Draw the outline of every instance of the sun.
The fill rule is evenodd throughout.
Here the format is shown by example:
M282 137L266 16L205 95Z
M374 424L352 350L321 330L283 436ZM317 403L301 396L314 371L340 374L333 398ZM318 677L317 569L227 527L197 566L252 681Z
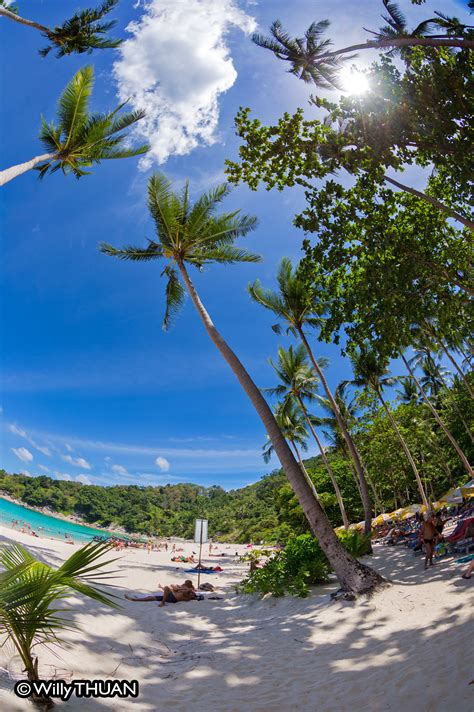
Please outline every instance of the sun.
M370 85L366 75L355 67L351 66L345 68L340 72L339 77L344 94L353 95L361 95L367 93L370 89Z

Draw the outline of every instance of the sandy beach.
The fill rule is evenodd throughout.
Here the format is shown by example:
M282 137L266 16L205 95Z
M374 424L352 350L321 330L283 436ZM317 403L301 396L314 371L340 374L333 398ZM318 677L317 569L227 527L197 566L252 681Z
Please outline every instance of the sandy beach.
M114 592L121 597L123 607L119 612L73 596L71 616L79 629L65 634L66 648L39 649L41 676L68 679L137 679L141 685L138 700L78 699L74 697L57 707L90 712L109 709L151 712L161 709L234 712L244 709L259 712L290 708L323 712L394 712L401 709L405 712L468 712L474 708L472 643L474 628L472 613L474 582L460 579L461 566L446 558L424 573L422 561L403 548L376 547L370 563L394 583L374 596L353 602L331 602L329 596L337 584L315 589L307 600L289 597L278 599L236 595L233 586L247 569L234 556L245 548L234 544L217 547L225 556L203 560L222 565L224 572L201 577L219 588L220 599L159 606L156 602L136 603L123 599L125 592L154 593L158 584L183 581L188 565L170 562L171 552L127 549L115 565ZM18 540L49 563L59 564L74 548L58 540L37 539L0 526L0 544ZM10 647L0 649L0 709L13 711L33 708L14 696L10 677L21 677L20 663ZM197 549L191 542L182 545L186 554Z

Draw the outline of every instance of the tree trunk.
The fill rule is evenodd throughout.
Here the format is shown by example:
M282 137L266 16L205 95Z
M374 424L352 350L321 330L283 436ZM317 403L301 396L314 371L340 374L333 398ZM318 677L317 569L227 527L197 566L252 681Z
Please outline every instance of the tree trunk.
M403 354L400 354L406 368L414 380L422 396L424 401L428 406L434 417L453 446L469 476L472 477L473 471L471 466L460 446L457 441L448 429L432 404Z
M49 153L37 156L28 161L11 167L4 170L0 171L0 187L22 174L30 170L40 163L44 161L50 160L55 158L58 155L54 153Z
M307 471L298 449L294 440L290 439L290 443L293 449L296 458L299 464L305 478L308 482L313 487L317 498L323 509L324 509L316 489Z
M349 523L342 496L335 476L321 442L313 425L303 402L300 396L297 396L298 401L312 434L314 439L317 444L335 492L343 523L345 529L348 529Z
M50 31L47 27L33 21L28 20L11 11L4 7L0 7L0 15L26 26L31 27L38 30L44 34L48 35Z
M322 384L338 424L340 430L347 444L350 454L355 466L360 485L362 502L364 510L365 526L364 530L365 534L370 535L371 531L372 515L372 508L366 480L359 454L338 407L323 373L319 366L310 346L302 329L298 328L299 335L304 345L316 372Z
M457 414L466 432L472 443L474 443L474 437L472 432L463 416L462 412L458 406L454 397L452 404L453 409ZM449 389L440 371L436 366L433 358L432 360L436 370L437 375L447 392Z
M411 466L416 479L419 491L422 499L422 503L426 506L429 511L430 507L423 484L416 465L407 444L400 431L396 422L378 387L375 391L384 409L395 432L405 454Z
M446 355L456 370L463 382L466 387L472 398L474 398L474 392L472 389L461 368L440 339L438 342Z
M280 430L272 412L260 391L236 355L215 327L190 279L183 261L178 260L177 264L184 282L209 337L230 367L247 395L264 425L276 453L309 523L312 532L316 536L336 575L343 590L359 593L371 591L385 580L377 572L359 562L346 551L339 541L328 519L317 498L314 487L305 477Z
M418 46L439 47L446 46L472 49L474 46L474 41L467 39L444 38L414 37L406 37L402 38L393 38L370 41L346 47L339 50L328 52L318 57L316 63L322 62L326 59L343 54L365 49L380 49L392 47L405 47Z
M414 195L419 198L429 203L457 221L463 224L471 230L474 230L474 223L442 203L435 198L402 183L385 175L383 179L404 191Z

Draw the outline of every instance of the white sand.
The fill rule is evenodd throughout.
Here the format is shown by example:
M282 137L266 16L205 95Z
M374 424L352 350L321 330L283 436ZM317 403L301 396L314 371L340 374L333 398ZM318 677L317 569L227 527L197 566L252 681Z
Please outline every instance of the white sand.
M472 606L474 576L469 582L460 578L461 567L448 558L424 573L422 559L413 557L406 549L377 547L370 563L395 583L369 599L347 602L330 602L328 593L338 586L315 589L309 599L286 598L261 600L232 594L232 583L240 579L244 569L231 555L242 546L219 547L227 556L208 560L222 565L226 572L201 578L219 586L224 600L170 604L160 609L156 603L134 603L123 600L123 609L118 612L72 596L70 613L80 630L66 635L66 649L39 650L40 669L47 678L55 668L59 678L95 678L136 679L141 683L138 700L72 699L57 708L93 712L108 710L151 712L159 711L266 712L291 709L324 712L469 712L474 709L473 632ZM126 550L117 566L120 577L116 582L116 593L133 592L154 593L158 582L165 583L184 581L186 564L172 564L169 553ZM50 563L58 563L74 549L61 541L37 539L0 526L0 544L13 539L24 543ZM6 672L0 678L0 711L34 709L14 696ZM0 666L18 669L17 659L11 660L12 650L0 649ZM185 544L186 553L196 548L194 544Z

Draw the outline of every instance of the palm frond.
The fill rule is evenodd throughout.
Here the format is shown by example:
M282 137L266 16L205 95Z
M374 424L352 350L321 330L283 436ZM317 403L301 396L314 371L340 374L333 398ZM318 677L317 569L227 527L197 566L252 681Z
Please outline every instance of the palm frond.
M200 249L192 252L187 255L187 260L191 262L195 260L200 265L210 262L217 262L223 264L232 264L244 262L255 263L261 262L261 256L251 253L244 249L235 247L231 245L221 245L223 246Z
M166 294L166 304L165 313L162 326L165 331L168 331L174 319L180 310L184 302L186 292L177 275L175 270L168 266L164 271L164 273L168 278L165 294Z
M94 81L94 72L92 66L86 66L77 71L73 78L68 84L61 95L58 102L58 108L59 126L66 139L66 144L74 139L75 134L83 123L87 120L89 100L92 92Z
M133 246L129 246L122 248L116 248L109 244L104 242L100 243L99 248L101 252L110 256L115 256L122 260L139 261L147 261L163 257L163 250L159 244L149 241L149 244L147 248L142 248Z

